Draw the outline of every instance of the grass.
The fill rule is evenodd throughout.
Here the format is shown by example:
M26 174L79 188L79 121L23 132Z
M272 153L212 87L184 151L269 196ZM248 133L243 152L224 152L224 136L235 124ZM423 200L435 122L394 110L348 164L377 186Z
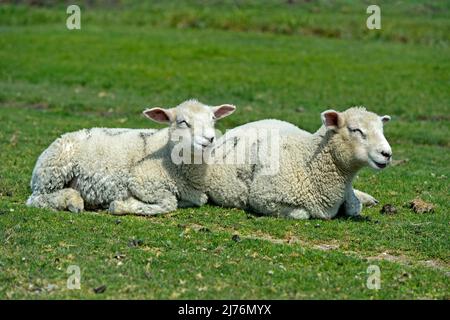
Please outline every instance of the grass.
M380 4L388 18L378 36L363 30L366 16L363 3L339 1L331 8L321 1L287 7L271 1L275 9L269 12L258 8L253 2L240 2L243 19L237 22L224 12L238 10L232 2L222 1L215 7L201 9L199 1L184 1L177 5L160 2L144 9L134 2L124 1L119 8L89 7L80 31L66 31L64 11L57 7L41 8L0 6L0 237L0 299L111 298L261 298L288 299L309 298L398 299L418 298L449 299L449 146L449 90L448 5L423 2ZM75 214L27 208L24 203L29 193L29 181L36 158L56 137L65 132L93 126L146 128L154 126L139 115L146 106L172 106L189 97L195 97L210 104L235 103L239 111L219 124L221 130L268 117L290 121L310 131L320 126L319 112L331 107L339 109L362 104L380 114L390 114L394 120L386 126L385 133L393 148L395 158L410 160L380 172L364 169L354 183L356 187L372 194L383 204L394 204L399 212L394 215L382 215L379 207L363 209L366 220L296 221L254 216L243 211L209 206L185 209L151 219L129 216L117 218L103 212ZM404 205L417 196L436 205L434 213L416 214ZM367 290L367 266L377 264L381 270L381 290ZM79 265L82 275L81 290L67 290L68 265ZM293 33L263 26L278 25L277 19L293 19ZM204 21L205 14L209 17L203 25L177 23L191 19ZM337 14L341 34L334 33L333 12ZM106 284L105 292L96 294L92 289ZM330 32L307 33L305 27ZM132 239L141 239L140 245L133 246ZM239 235L240 241L233 241L233 235ZM164 12L160 20L154 13ZM219 15L222 22L213 22Z

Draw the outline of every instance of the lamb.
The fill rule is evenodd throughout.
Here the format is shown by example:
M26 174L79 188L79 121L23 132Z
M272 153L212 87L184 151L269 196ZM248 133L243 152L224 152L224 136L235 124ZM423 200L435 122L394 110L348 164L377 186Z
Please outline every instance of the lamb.
M313 134L304 131L299 133L295 126L286 126L276 120L265 120L247 124L230 131L217 141L211 152L211 158L204 177L205 191L211 201L221 206L241 208L265 215L271 215L299 219L317 218L328 219L335 217L340 209L345 215L356 216L360 214L362 206L352 187L352 181L358 171L366 165L376 169L383 169L390 163L392 155L391 148L383 133L383 124L390 120L389 116L379 116L361 107L354 107L342 112L327 110L321 114L323 126ZM228 141L232 141L230 149L243 150L241 145L249 141L245 138L249 129L255 128L259 131L268 127L278 128L279 132L279 171L275 174L267 174L270 162L261 162L231 165L221 163L229 153L222 150L230 147ZM262 137L257 139L244 149L253 157L258 148L262 150L264 155L269 154L266 146L269 138Z
M271 130L276 129L280 135L287 135L291 134L303 137L308 137L312 134L288 122L275 119L264 119L266 120L261 120L241 126L239 130L245 132L242 130L255 129ZM361 203L366 206L373 206L378 204L378 200L368 194L358 190L354 189L355 195ZM232 135L236 135L237 131Z
M50 145L39 157L33 171L31 183L32 194L27 201L28 206L80 212L86 209L106 209L113 214L153 215L173 211L176 207L202 205L208 200L204 192L186 183L184 177L190 166L188 162L202 154L203 150L212 144L215 138L214 122L228 115L235 111L235 106L228 104L210 107L195 100L188 100L171 109L153 108L144 111L145 116L157 122L171 125L167 128L157 130L92 128L65 134ZM175 155L181 149L190 159L182 158L177 164Z

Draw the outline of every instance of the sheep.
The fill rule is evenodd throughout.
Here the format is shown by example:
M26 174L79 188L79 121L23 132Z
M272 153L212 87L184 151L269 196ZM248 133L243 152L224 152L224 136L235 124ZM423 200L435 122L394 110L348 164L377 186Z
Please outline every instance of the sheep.
M254 128L268 130L277 129L279 134L282 135L292 134L304 137L308 137L312 134L288 122L275 119L264 119L266 120L261 120L241 126L240 130L256 129ZM361 203L366 206L373 206L379 203L374 197L368 194L358 190L354 189L355 195Z
M120 215L124 214L153 215L173 211L178 207L201 205L207 202L207 196L200 190L187 184L184 179L185 172L189 169L189 159L183 158L179 162L174 155L182 147L183 156L191 151L190 157L195 158L213 143L216 134L214 129L215 121L229 115L235 110L235 106L228 104L210 107L195 100L187 100L174 108L166 109L158 107L144 110L144 115L154 121L171 125L167 128L156 130L91 128L65 134L53 142L39 157L32 174L31 185L32 193L27 202L28 206L79 212L85 209L107 209L112 214Z
M349 216L356 216L360 214L362 206L352 187L353 178L362 167L369 166L375 169L383 169L390 163L392 156L391 148L383 133L383 124L390 120L389 116L379 116L361 107L354 107L342 112L327 110L321 114L323 126L313 134L298 131L294 125L284 125L276 120L264 120L246 124L229 131L212 146L211 156L203 180L205 191L211 202L226 207L235 207L261 214L300 219L316 218L323 219L332 219L340 211ZM229 155L229 150L245 150L254 158L254 152L262 153L263 157L279 151L279 161L278 172L268 174L267 167L273 164L269 161L231 165L223 163L223 158ZM264 145L269 145L267 137L258 138L248 145L249 129L263 130L269 127L277 128L279 135L279 148L271 151ZM246 147L241 146L247 143Z

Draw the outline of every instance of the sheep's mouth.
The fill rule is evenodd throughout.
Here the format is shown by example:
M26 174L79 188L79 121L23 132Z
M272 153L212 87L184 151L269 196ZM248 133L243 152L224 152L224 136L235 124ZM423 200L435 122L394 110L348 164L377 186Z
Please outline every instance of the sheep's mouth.
M210 146L210 144L209 143L205 143L205 144L195 142L194 144L194 148L196 148L200 150L204 150Z
M387 168L388 162L382 163L377 162L372 159L371 160L376 166L377 167L381 169L384 169L386 166Z
M374 163L375 163L377 167L381 168L381 169L386 167L387 165L387 163L379 163L374 161Z
M203 150L204 150L210 146L210 144L198 144L199 147Z

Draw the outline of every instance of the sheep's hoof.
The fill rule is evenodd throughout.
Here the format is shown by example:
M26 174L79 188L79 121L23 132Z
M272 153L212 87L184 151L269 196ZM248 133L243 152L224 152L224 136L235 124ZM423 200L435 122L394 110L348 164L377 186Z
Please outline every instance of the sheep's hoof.
M84 206L82 204L81 206L73 204L69 204L67 208L70 212L75 213L79 213L83 211L84 210Z
M109 207L108 212L113 215L121 215L125 214L125 209L123 205L123 201L116 200L112 202L111 202Z
M367 207L369 207L376 206L379 202L379 201L370 195L366 193L356 190L354 190L355 194L355 195L361 203L363 205Z
M198 206L198 207L202 206L208 202L208 197L206 194L202 193L201 193L197 195L188 200L180 201L179 203L179 207L185 207Z
M84 202L78 191L71 189L65 189L64 192L66 199L67 210L74 213L79 213L83 211L84 209Z
M364 201L362 201L362 204L367 207L369 207L376 206L379 202L378 200L370 196L364 198Z

